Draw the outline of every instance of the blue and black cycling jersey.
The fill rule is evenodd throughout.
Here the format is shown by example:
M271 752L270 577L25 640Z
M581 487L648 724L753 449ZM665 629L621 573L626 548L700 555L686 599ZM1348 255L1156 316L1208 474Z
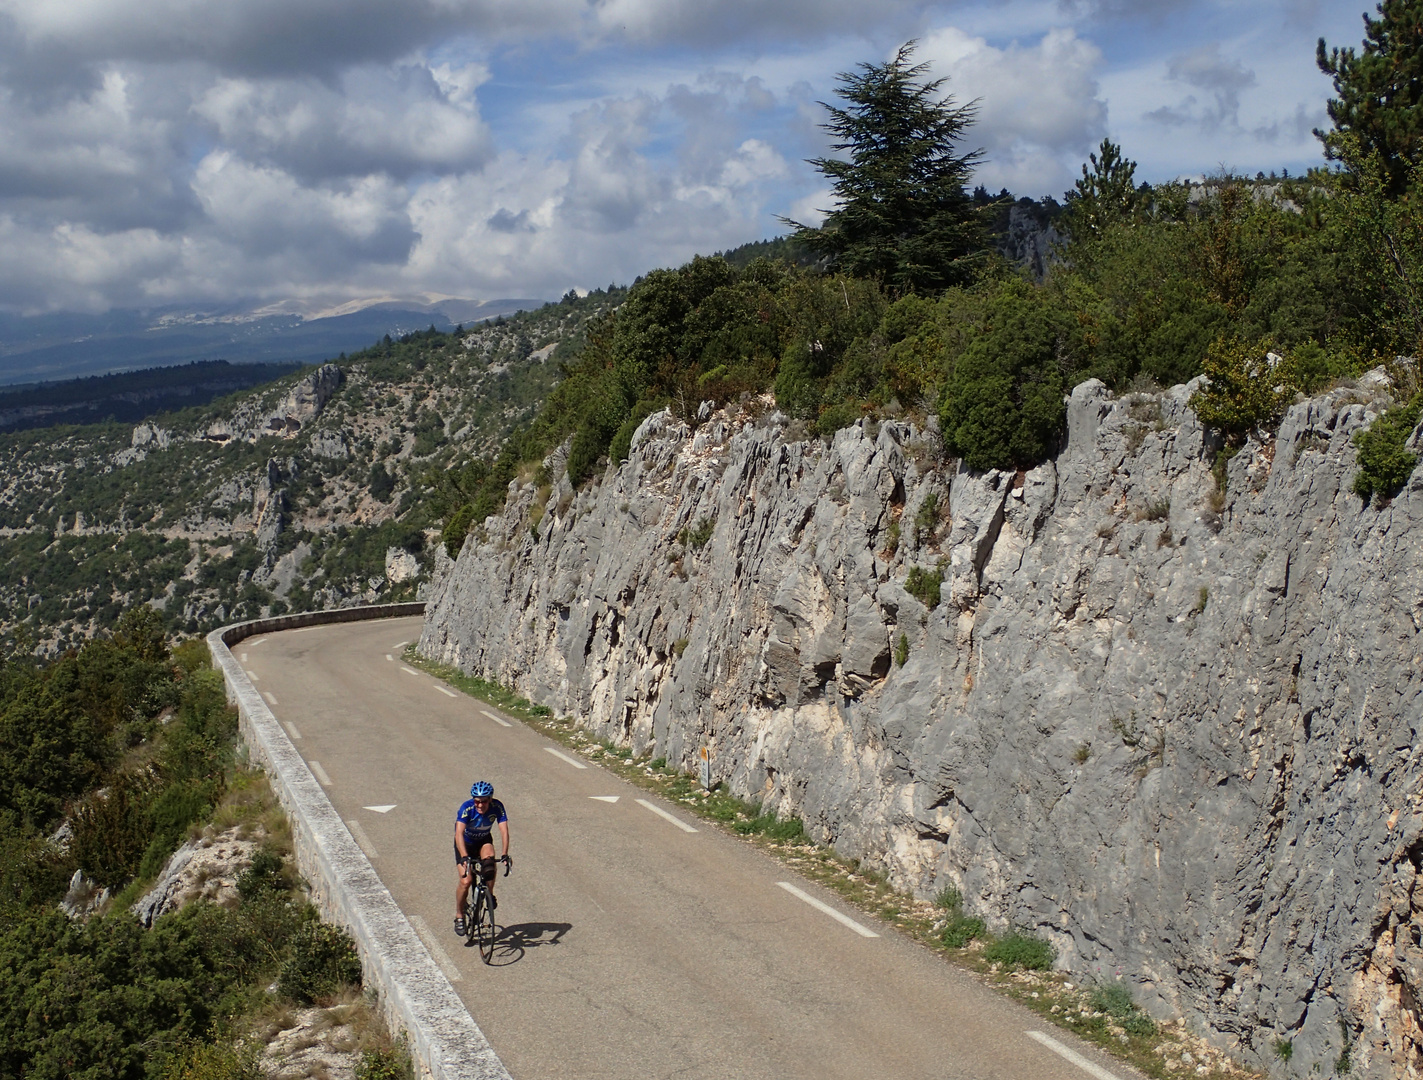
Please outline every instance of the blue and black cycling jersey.
M488 807L482 814L475 808L474 801L470 799L461 804L457 814L457 823L464 823L465 837L467 846L473 844L477 839L490 837L494 824L507 822L507 815L504 805L497 799L491 799Z

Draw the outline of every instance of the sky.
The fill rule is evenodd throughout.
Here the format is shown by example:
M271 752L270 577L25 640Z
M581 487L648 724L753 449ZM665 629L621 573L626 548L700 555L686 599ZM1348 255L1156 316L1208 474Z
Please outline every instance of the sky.
M780 215L815 224L830 203L825 180L805 159L827 154L823 102L835 101L836 74L888 59L908 39L947 93L978 110L963 147L985 152L975 180L1020 195L1062 197L1104 136L1120 144L1142 180L1286 169L1296 173L1323 162L1312 128L1326 126L1330 81L1315 67L1315 41L1358 47L1366 6L1358 0L874 0L140 0L0 0L0 309L11 313L292 303L309 310L367 296L432 294L472 298L545 297L631 280L648 269L783 233Z

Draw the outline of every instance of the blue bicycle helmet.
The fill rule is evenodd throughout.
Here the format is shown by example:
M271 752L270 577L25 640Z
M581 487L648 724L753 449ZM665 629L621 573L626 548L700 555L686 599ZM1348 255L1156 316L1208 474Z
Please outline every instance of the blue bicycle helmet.
M470 792L471 798L492 798L494 791L493 786L489 783L485 781L478 781L472 785Z

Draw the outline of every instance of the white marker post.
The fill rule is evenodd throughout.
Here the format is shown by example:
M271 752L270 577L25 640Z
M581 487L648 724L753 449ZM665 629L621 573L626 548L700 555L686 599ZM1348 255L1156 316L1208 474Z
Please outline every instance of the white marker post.
M700 750L700 763L701 783L704 790L711 791L711 778L709 749L704 745Z

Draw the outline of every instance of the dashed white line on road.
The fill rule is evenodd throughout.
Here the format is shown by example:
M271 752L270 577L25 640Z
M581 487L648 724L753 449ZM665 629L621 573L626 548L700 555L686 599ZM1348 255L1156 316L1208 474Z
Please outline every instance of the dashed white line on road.
M408 641L402 641L395 644L392 648L395 649L403 649L408 643Z
M240 656L240 662L244 664L248 663L248 653L244 651Z
M302 739L299 729L291 721L285 722L285 726L292 739L298 741Z
M421 674L421 673L405 665L401 665L401 670L405 672L413 675L417 675Z
M296 628L291 632L297 633L320 629L320 626L308 626L306 627Z
M248 647L255 647L264 643L266 639L264 636L263 638L259 638L248 643Z
M587 765L565 754L553 747L544 747L545 751L551 754L570 765L579 769L586 769Z
M244 669L249 679L255 682L260 680L260 678L256 672L250 670Z
M396 808L396 804L385 804L381 805L364 806L363 809L383 814L385 814Z
M1115 1074L1097 1065L1045 1033L1040 1031L1030 1030L1026 1034L1099 1080L1118 1080Z
M332 781L318 761L313 759L307 762L316 778L325 786L332 786Z
M460 696L455 692L441 685L436 684L435 688L440 692L452 698Z
M358 821L351 819L345 822L353 837L370 860L378 858L377 851Z
M278 704L277 700L273 694L269 691L263 691L262 695L270 705L274 706Z
M615 803L619 801L620 796L590 796L591 800L609 803Z
M512 724L494 713L480 709L482 714L500 725L507 728L512 727Z
M636 799L637 803L657 815L663 818L684 831L690 833L696 833L698 830L650 801L643 799Z
M385 659L388 661L393 662L394 658L390 653L385 654Z
M439 944L423 918L417 914L410 917L411 924L437 964L450 982L461 981L462 977L458 969Z
M775 884L818 910L823 912L862 936L868 938L876 938L880 935L845 915L836 909L805 892L789 882L782 881Z

